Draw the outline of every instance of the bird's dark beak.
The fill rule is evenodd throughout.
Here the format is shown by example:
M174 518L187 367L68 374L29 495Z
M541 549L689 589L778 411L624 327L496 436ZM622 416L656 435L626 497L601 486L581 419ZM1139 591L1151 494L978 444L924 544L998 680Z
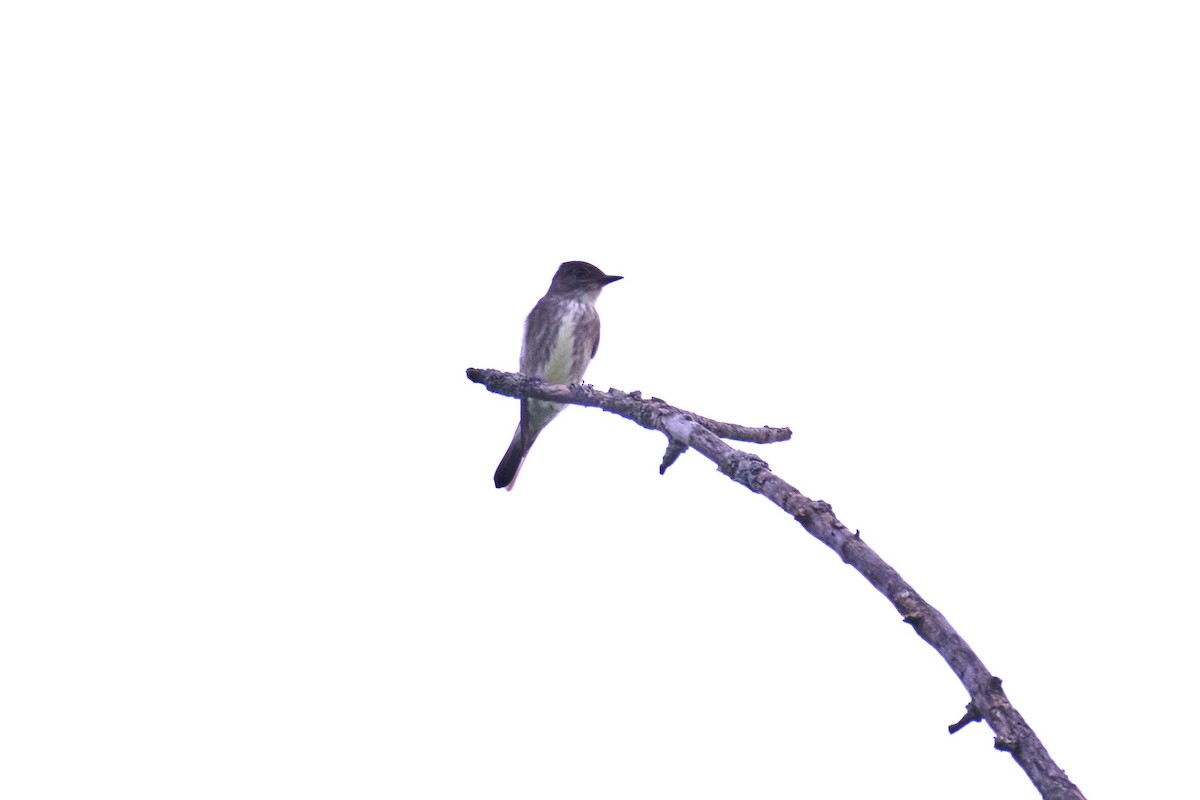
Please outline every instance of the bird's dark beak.
M607 275L600 279L601 286L607 285L613 282L618 281L623 279L623 276L617 276Z

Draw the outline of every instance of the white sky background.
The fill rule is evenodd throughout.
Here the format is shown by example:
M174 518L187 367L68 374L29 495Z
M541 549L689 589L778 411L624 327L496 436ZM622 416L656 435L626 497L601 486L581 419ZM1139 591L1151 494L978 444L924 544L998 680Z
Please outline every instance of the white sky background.
M799 490L826 501L957 627L1088 797L1173 797L1194 781L1198 432L1196 374L1200 130L1196 12L1184 3L661 4L238 4L9 4L0 15L0 218L0 403L0 795L13 798L495 798L1035 798L1032 785L981 724L948 737L968 698L951 671L862 579L783 514L690 453L660 478L663 439L597 410L569 409L539 439L511 495L490 484L517 419L516 405L466 381L466 366L515 368L523 319L561 260L584 259L625 278L599 300L604 336L589 382L652 394L716 419L792 427L793 441L754 449Z

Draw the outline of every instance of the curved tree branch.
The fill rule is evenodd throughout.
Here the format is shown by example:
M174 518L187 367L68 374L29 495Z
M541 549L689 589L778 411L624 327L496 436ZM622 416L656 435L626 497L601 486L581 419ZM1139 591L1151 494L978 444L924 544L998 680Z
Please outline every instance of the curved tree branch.
M951 735L974 721L986 721L995 734L995 748L1010 753L1046 800L1084 800L1083 794L1054 762L1034 732L1007 699L999 679L991 673L940 612L921 597L899 574L862 540L857 531L852 533L836 518L827 502L811 500L772 472L761 457L729 447L722 438L761 443L784 441L792 435L788 428L751 428L711 420L667 404L658 398L642 399L640 392L627 393L611 388L604 394L587 385L550 385L518 374L482 369L467 369L467 377L496 393L512 397L527 397L600 408L664 434L669 441L660 474L690 447L716 463L720 472L776 504L856 570L894 605L904 621L941 655L965 687L970 698L964 717L948 727Z

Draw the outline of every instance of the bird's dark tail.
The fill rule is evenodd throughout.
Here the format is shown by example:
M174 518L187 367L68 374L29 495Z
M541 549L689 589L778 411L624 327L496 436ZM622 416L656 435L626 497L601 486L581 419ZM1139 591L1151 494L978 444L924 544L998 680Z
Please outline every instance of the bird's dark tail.
M518 426L517 430L509 447L497 468L494 478L496 488L502 488L511 491L515 483L516 477L528 451L528 446L523 435L523 426Z

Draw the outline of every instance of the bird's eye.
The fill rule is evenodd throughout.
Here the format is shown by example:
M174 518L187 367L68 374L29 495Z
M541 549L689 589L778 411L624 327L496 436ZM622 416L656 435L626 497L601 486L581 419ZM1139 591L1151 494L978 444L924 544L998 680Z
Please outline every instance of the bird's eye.
M577 267L573 272L574 277L581 279L586 277L586 270L581 267Z

